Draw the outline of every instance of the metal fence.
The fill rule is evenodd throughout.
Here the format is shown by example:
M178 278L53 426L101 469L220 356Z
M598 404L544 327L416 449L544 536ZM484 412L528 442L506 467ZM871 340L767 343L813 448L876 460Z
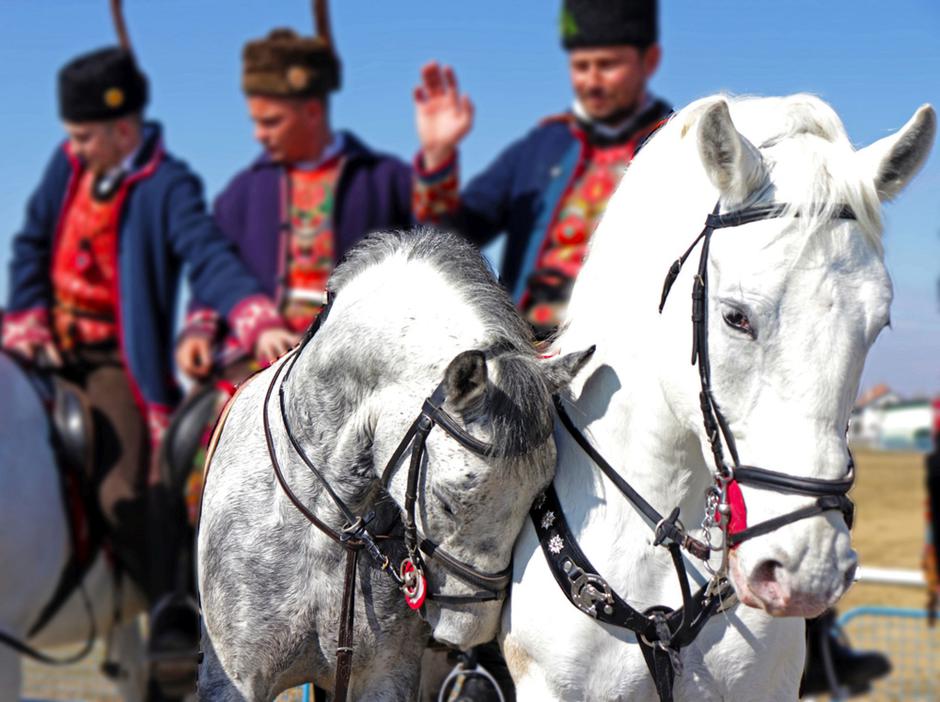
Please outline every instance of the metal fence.
M879 701L934 702L940 701L940 626L929 626L925 610L867 606L853 609L842 614L839 621L855 650L875 650L885 653L891 661L892 671L888 676L875 682L871 692L866 699Z

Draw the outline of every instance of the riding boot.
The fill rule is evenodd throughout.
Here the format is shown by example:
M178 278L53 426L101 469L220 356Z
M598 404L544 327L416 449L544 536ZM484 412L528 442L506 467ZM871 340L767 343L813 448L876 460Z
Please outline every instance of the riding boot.
M180 697L195 690L199 642L199 614L196 602L192 563L192 533L188 526L182 501L178 496L170 494L163 484L151 486L148 496L147 509L150 526L149 570L147 582L147 597L151 607L149 623L148 657L152 677L168 697Z
M891 663L884 654L874 651L854 651L836 622L834 610L829 610L821 616L807 621L806 631L807 651L805 668L799 696L819 694L847 694L852 696L862 694L870 690L872 681L888 674L891 670Z

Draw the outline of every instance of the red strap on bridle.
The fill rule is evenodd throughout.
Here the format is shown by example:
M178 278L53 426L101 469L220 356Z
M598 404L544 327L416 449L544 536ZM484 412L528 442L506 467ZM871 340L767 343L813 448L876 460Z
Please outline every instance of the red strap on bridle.
M747 510L741 489L736 480L731 480L727 486L727 497L730 510L730 516L728 532L729 535L744 531L747 527Z
M744 531L747 527L747 510L741 489L736 480L731 480L727 485L726 492L728 503L730 510L730 516L728 530L728 536ZM720 525L722 515L720 513L716 515L716 520ZM740 544L735 544L731 549L735 548Z

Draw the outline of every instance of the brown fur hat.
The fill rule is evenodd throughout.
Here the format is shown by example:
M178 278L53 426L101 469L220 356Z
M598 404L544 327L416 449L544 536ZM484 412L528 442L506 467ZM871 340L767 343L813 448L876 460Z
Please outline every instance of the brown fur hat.
M267 37L249 42L244 47L243 58L242 89L248 96L255 95L281 97L323 97L340 87L340 63L331 43L322 37L303 37L286 28L280 28L271 31Z

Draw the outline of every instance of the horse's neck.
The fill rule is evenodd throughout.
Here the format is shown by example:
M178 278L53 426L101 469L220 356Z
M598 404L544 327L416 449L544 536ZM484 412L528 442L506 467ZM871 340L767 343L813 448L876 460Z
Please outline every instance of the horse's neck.
M636 491L664 516L679 505L683 522L693 528L702 518L707 471L698 469L702 459L695 435L680 427L651 379L618 376L608 367L594 366L594 374L575 403L569 406L569 414L599 452ZM638 605L679 604L675 578L666 549L650 547L653 527L587 456L563 426L557 430L558 458L555 487L572 531L597 570L613 587Z
M571 414L576 425L589 430L588 438L629 484L664 516L678 505L683 522L692 528L701 521L709 473L690 417L694 416L697 375L687 360L690 347L689 302L691 271L682 271L663 316L657 311L664 273L700 230L710 206L711 192L699 192L693 203L674 203L672 208L663 207L671 195L655 184L665 176L661 167L655 167L646 182L628 171L593 239L590 252L573 291L567 327L555 345L560 353L595 343L598 349L589 367L581 372L571 386L576 402ZM676 583L671 568L643 568L653 560L669 561L666 549L650 549L652 527L561 429L556 487L579 541L587 541L585 552L607 562L594 564L616 587L619 582L644 593L657 591L655 583L668 578L670 590ZM686 189L698 183L680 172Z
M365 430L366 420L363 415L369 410L368 395L361 392L361 387L345 379L334 378L332 383L316 371L318 361L313 353L302 351L288 377L282 379L286 399L284 417L298 444L314 465L320 475L354 514L370 499L377 469L367 460L369 435ZM292 457L285 468L295 474L299 484L308 486L318 506L332 509L333 502L324 489L319 478L315 478L291 445L287 455ZM268 411L279 414L280 406L277 388ZM278 422L286 433L288 427Z

